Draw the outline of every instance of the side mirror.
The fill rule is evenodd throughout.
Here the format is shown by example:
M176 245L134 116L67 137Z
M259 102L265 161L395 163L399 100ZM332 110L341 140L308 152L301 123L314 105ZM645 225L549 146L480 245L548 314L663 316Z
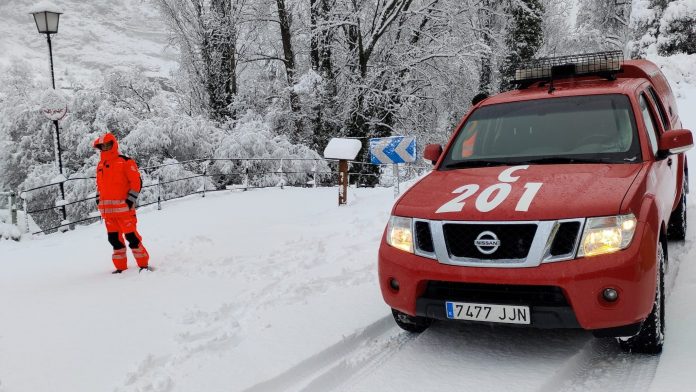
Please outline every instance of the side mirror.
M441 155L443 150L442 146L438 144L429 144L425 146L424 155L424 159L427 160L431 161L432 164L435 164L437 162Z
M690 130L682 129L678 130L672 130L664 132L660 137L658 144L659 146L658 151L659 155L664 156L682 153L692 148L693 146L693 136Z

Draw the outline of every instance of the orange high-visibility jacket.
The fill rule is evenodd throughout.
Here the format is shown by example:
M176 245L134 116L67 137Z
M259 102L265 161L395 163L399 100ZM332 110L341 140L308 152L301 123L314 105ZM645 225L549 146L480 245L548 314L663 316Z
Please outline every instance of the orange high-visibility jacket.
M137 165L133 159L119 154L117 141L114 135L110 133L106 133L94 141L94 146L112 141L114 145L110 151L101 151L101 158L98 164L96 173L97 181L97 190L98 208L103 218L135 216L135 204L142 186L141 178ZM129 200L133 203L131 208L125 201Z

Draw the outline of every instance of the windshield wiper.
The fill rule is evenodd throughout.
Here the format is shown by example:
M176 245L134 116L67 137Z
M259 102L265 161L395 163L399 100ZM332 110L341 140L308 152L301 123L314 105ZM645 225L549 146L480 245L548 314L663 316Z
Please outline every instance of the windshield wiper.
M445 165L445 168L467 168L488 167L505 165L509 165L512 163L508 161L496 160L467 160L463 161L455 162Z

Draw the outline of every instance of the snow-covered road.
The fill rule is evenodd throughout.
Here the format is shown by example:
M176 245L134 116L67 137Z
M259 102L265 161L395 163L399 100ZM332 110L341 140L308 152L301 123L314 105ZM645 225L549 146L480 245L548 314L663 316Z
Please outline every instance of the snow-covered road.
M671 244L673 290L669 302L669 333L662 358L622 354L611 340L596 340L583 331L553 331L440 323L418 336L402 332L393 323L379 293L376 278L375 254L392 199L391 189L356 190L352 205L337 209L335 189L276 189L218 194L168 203L163 211L142 211L141 228L158 270L146 275L132 269L120 276L110 276L110 250L102 228L98 224L61 235L52 235L22 243L0 242L3 267L0 283L0 386L2 392L55 390L60 391L409 391L453 388L474 390L521 391L648 390L653 382L654 390L670 390L691 374L673 375L689 364L683 361L696 344L684 345L691 331L689 299L696 293L696 267L689 264L689 245Z

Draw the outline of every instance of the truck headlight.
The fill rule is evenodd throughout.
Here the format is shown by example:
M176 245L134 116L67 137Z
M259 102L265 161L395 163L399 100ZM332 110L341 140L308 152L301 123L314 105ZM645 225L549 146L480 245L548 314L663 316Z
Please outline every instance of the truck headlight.
M392 216L390 219L388 226L386 239L388 244L396 248L410 253L414 253L412 223L412 218Z
M579 257L585 256L586 257L612 253L627 248L630 244L634 235L637 221L633 214L621 215L608 217L588 218L584 229L580 248L578 252Z

